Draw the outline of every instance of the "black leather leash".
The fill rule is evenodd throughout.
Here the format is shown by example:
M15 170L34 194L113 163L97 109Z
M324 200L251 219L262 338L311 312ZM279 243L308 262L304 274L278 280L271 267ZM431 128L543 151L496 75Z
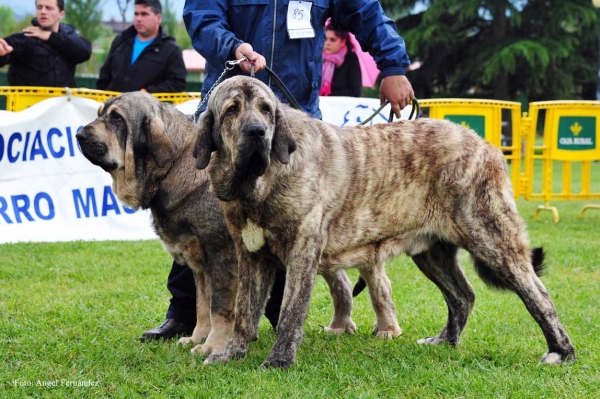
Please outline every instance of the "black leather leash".
M289 90L276 74L268 67L265 67L266 71L274 81L278 88L284 95L288 101L291 106L295 108L300 110L302 108L300 106ZM410 114L408 118L410 120L416 115L415 119L419 117L420 113L420 106L417 99L413 98L412 102L413 106ZM375 117L383 108L389 104L389 102L387 99L369 118L359 124L359 125L363 125L367 123ZM390 110L390 114L388 120L391 123L393 120L394 114L393 110ZM254 72L252 66L251 77L254 77Z
M279 89L284 95L288 101L290 106L299 110L302 110L299 104L282 81L280 79L269 67L265 67L267 72L273 80Z

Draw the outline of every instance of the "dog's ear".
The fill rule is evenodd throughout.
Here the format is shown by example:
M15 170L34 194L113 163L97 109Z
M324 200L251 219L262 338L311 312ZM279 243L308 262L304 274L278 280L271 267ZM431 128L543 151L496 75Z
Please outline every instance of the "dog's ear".
M197 169L202 170L206 168L210 161L212 152L217 150L212 137L214 121L214 116L213 112L207 109L206 111L202 113L198 123L198 133L194 151L194 156L196 159L196 165Z
M288 164L290 160L290 156L296 149L296 144L292 137L292 134L290 126L281 108L278 106L276 113L276 125L272 145L272 149L275 153L279 161L283 164Z
M101 103L98 108L97 115L99 117L100 117L105 107L105 103Z
M138 136L145 136L145 138L139 137L140 141L146 140L145 146L148 154L152 157L157 167L162 168L171 160L175 157L175 148L172 142L166 133L165 127L163 122L159 117L153 116L151 117L145 117L143 124L144 133Z

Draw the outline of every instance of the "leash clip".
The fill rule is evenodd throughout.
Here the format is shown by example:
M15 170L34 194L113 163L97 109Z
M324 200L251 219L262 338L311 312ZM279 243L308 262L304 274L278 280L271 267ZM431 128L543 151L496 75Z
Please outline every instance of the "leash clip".
M241 59L233 60L226 61L225 66L227 70L231 70L232 69L236 66L245 61L249 61L249 59L245 56L244 55Z

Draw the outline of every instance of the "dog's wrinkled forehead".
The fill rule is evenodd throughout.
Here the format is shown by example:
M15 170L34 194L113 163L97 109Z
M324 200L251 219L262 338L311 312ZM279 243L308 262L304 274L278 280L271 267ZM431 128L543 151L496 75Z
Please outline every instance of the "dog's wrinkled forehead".
M135 120L135 118L140 116L139 113L148 115L152 115L159 112L159 101L149 94L142 92L128 92L109 99L99 106L98 117L102 117L109 114L113 111L118 112L123 117L127 117L131 120Z
M208 107L214 110L219 110L224 103L231 99L239 96L251 100L259 98L262 98L275 104L276 98L272 90L260 80L240 75L226 80L216 87L209 100Z

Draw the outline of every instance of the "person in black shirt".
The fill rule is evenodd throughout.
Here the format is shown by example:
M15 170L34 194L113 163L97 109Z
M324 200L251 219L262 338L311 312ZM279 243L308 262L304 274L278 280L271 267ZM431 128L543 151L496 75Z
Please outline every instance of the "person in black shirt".
M64 0L36 0L36 19L32 20L33 25L25 28L23 32L14 34L0 40L0 67L10 64L7 77L9 85L18 86L76 87L74 78L76 65L85 62L92 56L92 44L86 39L79 36L77 30L73 27L60 22L65 17L64 6Z

